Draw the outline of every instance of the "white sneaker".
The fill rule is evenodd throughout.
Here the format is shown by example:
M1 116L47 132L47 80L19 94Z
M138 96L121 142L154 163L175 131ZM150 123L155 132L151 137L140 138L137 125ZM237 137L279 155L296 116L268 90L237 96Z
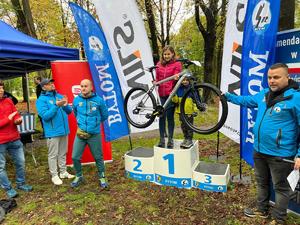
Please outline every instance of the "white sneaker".
M62 179L66 178L71 179L75 177L74 175L70 174L66 171L66 172L60 174L59 177Z
M54 176L53 176L51 180L52 180L52 182L56 185L61 185L63 183L61 179L60 179L58 175Z

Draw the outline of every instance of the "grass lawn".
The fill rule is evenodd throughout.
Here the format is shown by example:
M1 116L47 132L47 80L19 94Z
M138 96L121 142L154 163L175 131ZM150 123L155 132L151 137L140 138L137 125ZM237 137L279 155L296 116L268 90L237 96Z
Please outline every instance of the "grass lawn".
M70 187L70 180L65 180L62 186L53 186L48 170L46 140L37 140L35 144L35 152L39 166L35 167L30 154L26 154L26 169L28 183L34 186L34 190L28 194L20 191L17 200L18 207L7 215L3 224L79 224L93 225L100 224L134 224L138 225L149 224L201 224L205 225L218 224L239 224L243 225L266 224L270 220L247 218L243 216L243 208L253 204L255 197L255 186L254 181L250 184L232 183L228 192L224 193L215 193L203 191L196 189L179 189L172 187L161 186L151 183L139 182L125 177L123 154L129 150L128 137L112 142L113 152L113 162L106 164L108 178L110 186L110 190L101 190L98 184L95 165L84 166L83 169L86 182L75 190ZM237 175L239 170L239 146L227 138L221 135L220 146L220 155L224 156L220 162L225 162L231 164L231 175ZM202 160L210 160L210 156L216 154L216 134L204 136L195 135L194 139L198 139L200 156ZM158 140L158 132L147 134L132 135L133 147L152 147ZM8 174L12 182L14 182L14 166L9 159L7 165ZM289 213L288 224L300 224L300 218ZM243 173L253 178L253 170L243 163ZM176 138L182 138L181 130L177 128ZM6 198L5 191L0 191L0 199ZM71 167L68 171L74 173Z

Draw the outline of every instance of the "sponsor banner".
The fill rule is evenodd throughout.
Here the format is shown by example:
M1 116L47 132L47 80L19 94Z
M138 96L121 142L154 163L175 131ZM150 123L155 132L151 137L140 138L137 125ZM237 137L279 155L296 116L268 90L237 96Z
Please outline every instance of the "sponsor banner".
M193 186L196 188L198 188L202 190L218 192L227 192L227 185L218 185L210 184L194 181L193 182Z
M190 178L177 178L165 176L159 174L155 174L155 182L162 185L169 186L173 186L179 188L191 188L192 186L192 179Z
M145 181L154 182L154 174L148 174L134 173L129 171L125 171L125 176L128 178L130 178L141 181Z
M254 95L261 91L263 88L267 87L267 73L269 66L273 64L275 60L276 35L277 31L280 8L280 1L252 0L254 1L248 1L247 10L245 20L245 25L243 41L242 62L241 91L241 95ZM252 156L254 139L253 128L256 119L257 109L241 107L241 156L247 163L253 166L253 158Z
M228 4L228 9L226 18L226 27L224 37L223 59L222 62L221 89L223 93L227 92L234 93L240 96L240 83L242 52L242 42L243 38L244 22L248 0L231 0ZM236 122L240 120L240 106L228 103L228 116L224 126L219 130L224 134L231 139L238 143L240 142L240 122Z
M84 9L73 3L69 3L73 13L82 40L92 76L96 93L103 98L107 106L109 115L104 124L106 139L108 142L129 134L128 126L124 111L124 105L123 98L118 78L104 34L95 19L86 11Z
M124 97L130 89L134 87L144 87L147 91L152 84L151 75L143 69L153 66L153 63L152 53L143 21L135 1L133 0L123 0L121 5L119 0L91 0L94 4L105 36L108 43L117 72ZM149 128L140 129L130 126L131 133L157 129L158 127L157 119Z
M55 61L51 63L52 76L55 81L54 82L57 91L62 94L67 96L69 104L73 103L73 99L80 93L80 84L81 80L86 79L92 79L88 63L84 61ZM73 144L76 133L77 128L77 124L76 119L72 112L68 117L69 121L70 133L68 137L67 165L72 165L72 154ZM101 127L102 140L101 138L102 145L103 157L105 161L112 160L112 154L111 143L105 141L104 133ZM87 145L83 154L82 159L82 163L89 163L94 162L94 159Z
M276 48L276 57L275 61L277 62L286 63L289 67L289 73L291 78L300 84L300 29L291 29L293 30L288 30L280 32L277 35Z

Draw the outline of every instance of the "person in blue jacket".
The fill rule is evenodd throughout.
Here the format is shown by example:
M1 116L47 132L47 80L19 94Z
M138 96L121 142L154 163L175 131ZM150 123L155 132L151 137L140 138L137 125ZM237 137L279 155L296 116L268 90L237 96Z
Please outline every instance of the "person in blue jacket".
M105 121L108 117L108 110L105 103L103 99L96 94L93 90L93 85L91 81L87 79L85 79L80 82L81 94L76 97L73 102L73 108L75 116L77 121L78 127L76 136L74 142L73 147L72 158L74 167L76 172L76 176L72 183L71 182L71 187L76 187L80 185L83 181L83 177L81 163L81 158L86 145L88 145L95 160L98 171L99 181L100 187L104 188L109 187L105 175L105 169L102 150L100 128L101 123Z
M47 139L48 153L48 160L49 168L52 178L51 177L52 182L56 185L62 185L62 178L71 178L75 177L67 172L66 163L66 155L68 143L69 126L68 121L68 114L72 113L72 108L68 105L68 101L67 97L57 93L55 89L54 80L43 79L40 84L43 89L39 97L36 102L36 106L38 114L41 117L43 125L45 138ZM60 173L58 177L58 174L57 167L59 167Z
M299 87L297 83L289 78L287 65L282 63L276 63L269 68L268 73L268 83L269 87L252 96L238 96L228 93L224 94L229 102L251 108L257 108L257 118L253 129L254 135L254 163L255 175L257 183L257 207L252 209L248 208L243 211L245 215L251 217L259 216L265 218L269 217L269 206L271 179L274 186L275 194L275 205L271 213L273 220L270 224L284 224L286 220L287 212L291 189L287 180L287 177L292 169L292 164L283 160L284 159L295 160L294 169L300 169L300 151L299 144L300 122L300 96Z

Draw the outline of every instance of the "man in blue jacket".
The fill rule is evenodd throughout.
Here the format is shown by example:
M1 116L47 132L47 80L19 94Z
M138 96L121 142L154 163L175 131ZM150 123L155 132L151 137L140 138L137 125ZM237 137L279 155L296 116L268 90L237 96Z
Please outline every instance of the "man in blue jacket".
M254 128L254 163L255 175L257 183L257 208L244 210L245 215L251 217L259 216L264 218L268 217L271 179L274 186L275 194L275 205L272 211L272 216L273 220L270 224L284 224L286 219L288 205L291 190L287 178L293 166L288 162L283 161L283 159L295 160L294 169L300 169L300 152L299 143L300 121L300 96L299 87L297 83L289 78L288 71L288 66L282 63L278 63L271 66L268 72L268 82L269 88L263 90L257 94L252 96L238 96L228 93L225 94L228 101L235 104L258 109L257 116Z
M102 150L100 128L101 123L108 118L108 112L107 108L103 99L93 92L93 85L91 81L87 79L85 79L80 82L81 94L76 97L73 102L73 108L74 112L78 125L77 133L74 142L73 147L72 158L74 167L76 172L76 176L72 183L71 182L71 187L76 187L80 185L83 181L83 177L81 165L81 159L85 146L88 145L95 160L98 171L99 181L100 187L105 188L109 186L105 177L105 169Z
M49 168L52 178L52 182L56 185L62 185L62 178L72 178L75 176L68 173L66 167L66 155L68 143L69 126L68 121L68 114L72 113L72 108L68 105L68 101L67 97L60 94L56 92L54 83L52 82L55 80L43 79L40 84L43 90L36 102L36 105L38 114L42 119L44 130L44 135L47 140L48 152L48 160ZM58 174L57 167L59 167L60 173L58 177Z

